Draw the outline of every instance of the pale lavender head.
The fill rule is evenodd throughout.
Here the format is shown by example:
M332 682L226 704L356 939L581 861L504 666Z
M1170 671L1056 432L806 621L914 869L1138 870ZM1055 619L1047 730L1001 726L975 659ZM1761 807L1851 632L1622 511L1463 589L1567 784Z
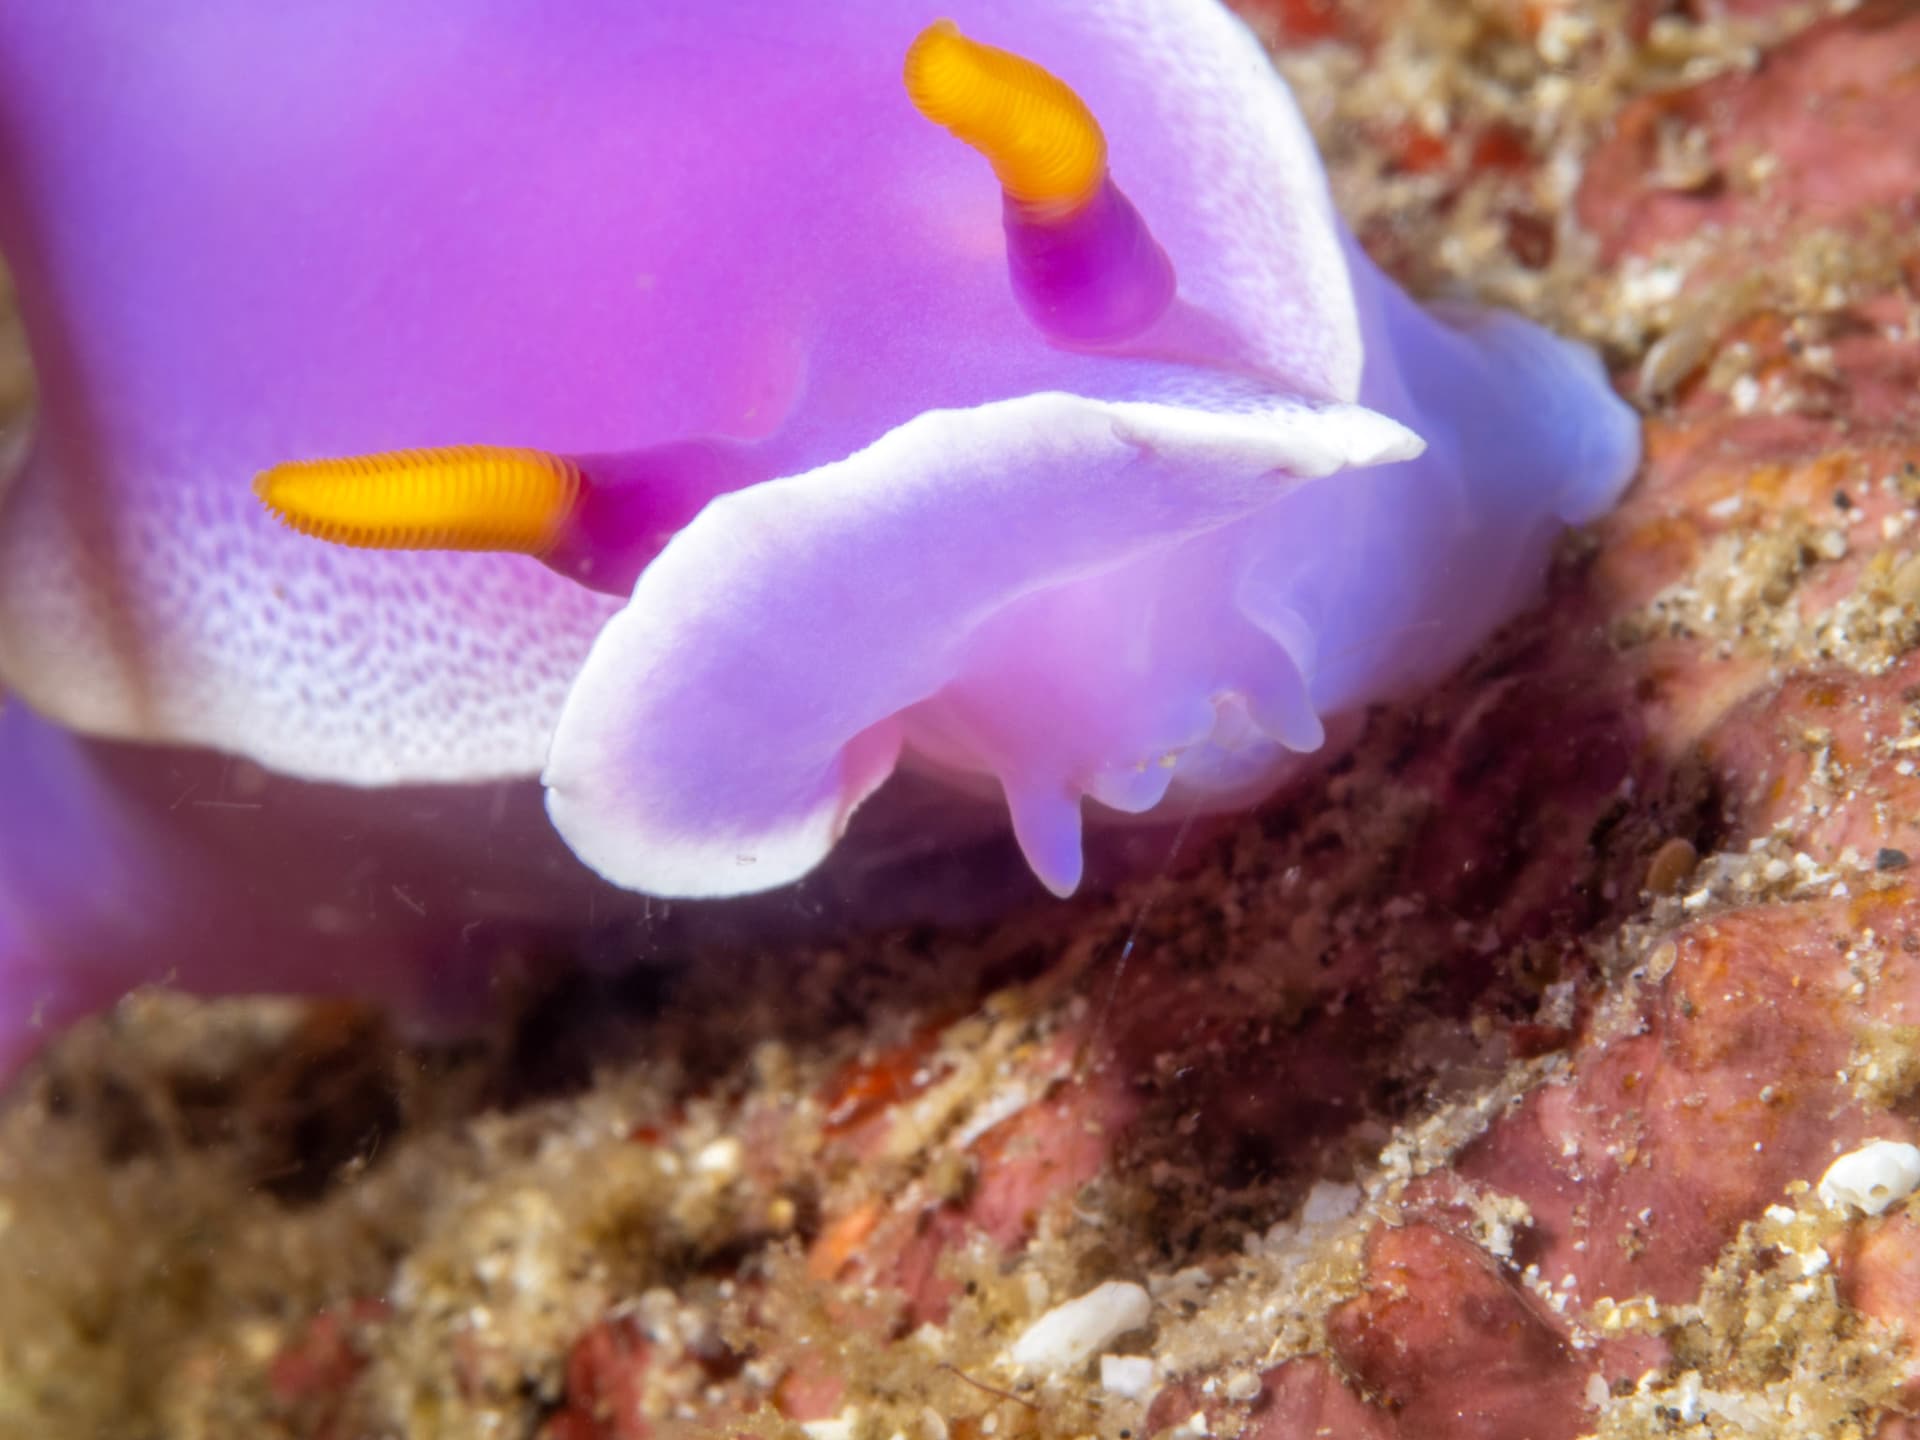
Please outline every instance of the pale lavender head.
M1610 504L1634 466L1637 430L1590 355L1509 317L1440 321L1411 305L1345 238L1303 124L1257 42L1211 0L963 0L934 12L908 3L638 5L601 0L275 6L208 0L159 12L84 0L0 9L0 248L14 268L45 397L33 454L0 497L0 681L48 719L85 735L223 750L297 780L370 787L544 777L550 819L574 854L616 887L662 895L723 895L785 884L824 858L856 808L900 765L1000 790L1034 870L1061 894L1078 884L1085 816L1244 803L1323 743L1324 721L1439 674L1530 593L1558 527ZM249 493L253 475L286 459L458 444L530 447L574 461L585 485L546 556L338 549L279 527ZM163 816L116 829L105 770L78 784L39 777L33 806L0 814L0 1030L106 999L143 959L100 960L99 888L35 880L133 868L165 838ZM937 13L1060 77L1104 130L1105 169L1066 216L1048 214L908 101L902 58ZM0 734L0 775L19 773L50 731L19 718ZM202 984L277 983L199 945ZM399 830L480 866L439 819ZM222 885L211 861L197 882L199 936ZM312 947L311 906L292 905L284 920ZM328 983L324 943L296 984Z

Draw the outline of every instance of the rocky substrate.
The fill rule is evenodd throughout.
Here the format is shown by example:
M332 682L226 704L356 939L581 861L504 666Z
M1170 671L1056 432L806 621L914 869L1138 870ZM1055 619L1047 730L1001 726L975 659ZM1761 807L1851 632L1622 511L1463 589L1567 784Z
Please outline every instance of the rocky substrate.
M1905 1333L1920 1305L1920 993L1920 156L1920 14L1912 7L1424 0L1365 8L1288 0L1258 10L1335 163L1343 203L1370 246L1421 289L1513 303L1601 345L1648 416L1648 468L1621 509L1567 546L1545 601L1439 693L1379 714L1336 768L1238 824L1141 837L1145 877L1114 894L1031 908L979 932L905 931L804 952L740 950L535 986L489 1041L418 1045L349 1003L203 1005L155 990L67 1037L0 1120L0 1423L39 1435L629 1439L685 1433L875 1440L1701 1437L1920 1437L1920 1367Z

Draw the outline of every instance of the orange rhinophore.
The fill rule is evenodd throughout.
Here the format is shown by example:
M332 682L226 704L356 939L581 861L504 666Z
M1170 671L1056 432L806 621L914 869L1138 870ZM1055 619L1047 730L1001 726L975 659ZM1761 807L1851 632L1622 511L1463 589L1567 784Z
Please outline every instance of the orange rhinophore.
M925 29L906 53L904 79L910 100L924 117L942 126L988 159L1001 186L1010 280L1016 299L1031 321L1056 344L1104 346L1131 340L1149 330L1169 308L1177 286L1172 264L1133 205L1108 176L1106 136L1086 104L1067 83L1027 58L973 41L944 19Z
M261 473L254 482L255 495L285 524L303 534L357 548L501 551L544 557L560 537L579 500L583 482L579 466L567 458L525 448L468 445L439 448L399 450L357 457L283 463Z
M1076 211L1094 197L1106 177L1106 142L1102 130L1085 103L1066 83L1030 60L965 37L951 21L941 20L926 28L909 49L905 63L905 84L912 103L928 119L942 126L987 158L1009 199L1039 215Z

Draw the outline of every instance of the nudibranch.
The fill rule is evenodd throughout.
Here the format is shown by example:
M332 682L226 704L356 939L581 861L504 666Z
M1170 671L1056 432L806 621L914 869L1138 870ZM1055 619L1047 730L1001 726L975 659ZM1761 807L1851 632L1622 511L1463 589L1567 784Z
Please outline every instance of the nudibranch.
M1211 0L960 0L933 14L903 0L645 5L599 0L280 6L200 0L156 16L80 0L0 13L0 249L13 269L44 395L31 457L0 499L0 680L34 711L0 747L50 743L43 729L225 752L299 780L368 788L543 777L550 822L581 861L620 888L662 896L719 896L783 885L820 863L860 804L901 765L1000 791L1035 873L1062 895L1077 887L1086 817L1244 804L1323 744L1326 721L1442 673L1531 593L1557 530L1610 505L1636 465L1638 428L1589 353L1511 316L1418 309L1350 241L1293 101L1250 32ZM35 823L10 805L0 836L0 947L48 928L20 875Z

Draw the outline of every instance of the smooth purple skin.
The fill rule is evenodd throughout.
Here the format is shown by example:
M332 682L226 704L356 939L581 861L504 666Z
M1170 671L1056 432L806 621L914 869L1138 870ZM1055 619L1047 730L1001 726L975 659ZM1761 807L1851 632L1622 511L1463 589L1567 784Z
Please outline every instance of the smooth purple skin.
M503 832L482 817L337 789L546 775L559 834L612 882L657 893L730 895L808 872L896 761L1001 787L1041 877L1064 892L1078 880L1082 799L1124 811L1235 803L1272 785L1341 711L1425 678L1467 648L1534 580L1555 527L1606 505L1633 467L1633 426L1588 357L1512 320L1457 337L1414 309L1346 246L1306 132L1266 58L1240 24L1202 0L697 5L463 0L286 7L208 0L160 16L103 0L0 7L0 248L13 266L45 396L36 450L0 503L0 683L76 731L232 751L320 785L225 832L167 807L168 752L75 747L10 703L0 738L0 1035L109 1000L144 963L197 988L362 988L417 1005L421 954L446 954L489 905L578 926L601 885L489 889ZM907 43L936 12L1063 75L1104 123L1115 175L1179 279L1167 313L1117 352L1057 346L1015 299L997 192L983 162L911 111L898 77ZM250 475L279 459L453 442L515 443L592 457L710 443L740 466L605 522L640 559L689 512L622 607L526 558L343 552L283 532L251 500ZM374 904L349 947L315 924L308 904L415 861L444 894L425 924Z

